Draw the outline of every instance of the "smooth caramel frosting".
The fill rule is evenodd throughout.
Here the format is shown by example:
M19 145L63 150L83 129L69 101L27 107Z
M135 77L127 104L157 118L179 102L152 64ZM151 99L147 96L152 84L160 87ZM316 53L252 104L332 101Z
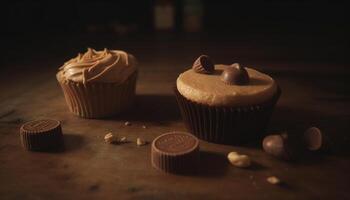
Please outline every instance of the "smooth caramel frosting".
M250 80L249 84L245 85L231 85L227 84L220 79L221 74L225 68L230 67L227 65L215 65L215 72L212 74L205 74L197 73L192 69L186 71L177 77L177 88L181 95L192 101L203 104L214 106L243 106L259 104L270 99L277 91L277 85L273 79L269 76L256 70L246 67Z
M97 51L93 49L88 48L87 52L83 54L78 53L78 56L72 59L67 62L59 69L62 77L65 77L65 79L77 82L84 82L82 83L91 82L119 83L124 82L132 73L136 71L136 60L134 56L123 51L117 50L111 50L105 49L102 51Z

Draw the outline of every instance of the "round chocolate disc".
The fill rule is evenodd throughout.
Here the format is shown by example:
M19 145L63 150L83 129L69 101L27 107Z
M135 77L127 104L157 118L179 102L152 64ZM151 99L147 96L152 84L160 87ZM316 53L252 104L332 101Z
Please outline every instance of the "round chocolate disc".
M171 173L190 173L195 171L197 167L199 160L199 143L198 139L194 136L190 134L183 132L169 132L171 133L166 133L159 136L153 141L152 146L151 154L152 166L160 170Z
M48 119L44 119L42 120L37 120L28 122L24 124L23 125L21 129L22 130L27 132L31 132L35 133L44 132L57 128L59 125L60 127L60 122L56 120Z
M31 121L26 123L21 126L20 131L21 141L24 148L28 150L38 151L53 150L57 149L57 148L61 147L63 141L63 137L60 122L56 120L50 119L44 119L40 120Z

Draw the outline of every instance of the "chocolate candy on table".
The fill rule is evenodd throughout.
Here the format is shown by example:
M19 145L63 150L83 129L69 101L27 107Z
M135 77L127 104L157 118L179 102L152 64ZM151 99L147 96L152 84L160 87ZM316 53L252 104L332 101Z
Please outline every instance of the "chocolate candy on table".
M61 148L63 144L63 137L61 128L61 124L59 121L51 119L42 119L28 122L22 125L20 129L20 134L21 142L24 148L25 149L31 151L48 151L57 150Z
M315 127L310 127L301 135L284 133L280 134L266 136L263 141L263 149L269 154L275 157L286 160L293 160L299 157L302 153L313 152L317 152L330 150L330 140L326 134L322 132L319 128Z
M289 134L285 132L281 134L279 134L266 136L263 141L263 147L264 151L271 155L280 159L287 160L293 160L297 159L299 155L303 152L305 148L301 138L299 136L290 134Z
M319 128L315 127L310 127L304 132L303 139L307 149L311 151L318 151L325 150L329 148L329 140L327 137Z
M237 63L235 63L230 66L229 66L222 72L221 76L221 80L227 84L232 85L245 85L249 84L249 77L248 73L244 67L244 66L241 65Z
M214 64L210 58L206 55L201 55L201 56L197 58L192 67L193 70L198 73L209 74L213 74L215 70L215 68Z
M178 132L176 131L163 134L159 136L152 142L151 155L151 162L153 167L157 169L168 173L183 174L188 174L195 173L198 167L199 161L199 140L194 136L190 134L183 132Z

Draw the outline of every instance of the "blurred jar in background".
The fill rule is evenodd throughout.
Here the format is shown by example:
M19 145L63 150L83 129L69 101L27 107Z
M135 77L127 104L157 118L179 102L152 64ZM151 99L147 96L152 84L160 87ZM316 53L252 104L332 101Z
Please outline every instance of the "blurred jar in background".
M203 6L201 0L184 0L184 6L183 19L184 31L187 32L198 32L202 30L203 20L203 13L204 15Z
M154 26L156 30L169 31L174 30L175 26L175 6L173 0L156 0L154 7Z

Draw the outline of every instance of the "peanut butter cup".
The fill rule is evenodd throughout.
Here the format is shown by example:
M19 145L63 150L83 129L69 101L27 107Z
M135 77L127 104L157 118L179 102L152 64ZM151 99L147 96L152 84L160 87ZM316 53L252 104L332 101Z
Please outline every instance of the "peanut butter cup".
M183 132L178 132L176 131L163 134L159 136L153 141L152 145L151 154L151 158L152 166L160 170L164 171L168 173L183 174L188 174L193 173L196 171L199 160L199 143L198 139L194 136L190 134Z
M202 55L197 58L192 67L193 69L196 73L209 74L213 74L215 70L215 68L214 64L210 58L210 57L206 55Z
M28 122L22 125L20 129L20 133L21 141L23 146L26 150L35 151L47 151L56 150L62 147L63 141L63 137L60 122L56 120L50 119L44 119L38 120Z

